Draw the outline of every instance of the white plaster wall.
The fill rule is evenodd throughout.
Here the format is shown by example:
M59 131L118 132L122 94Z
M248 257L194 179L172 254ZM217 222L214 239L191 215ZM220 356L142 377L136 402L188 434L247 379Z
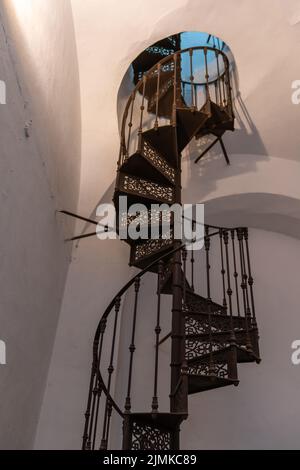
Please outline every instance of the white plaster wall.
M134 0L123 2L116 0L72 0L80 66L82 117L82 156L79 212L94 216L97 203L111 200L119 147L117 104L119 87L132 60L146 47L161 38L180 31L207 31L225 40L230 46L237 64L241 101L250 116L248 120L242 115L238 125L239 131L226 138L232 160L232 167L227 169L216 151L211 154L212 163L204 160L198 168L187 162L184 167L184 197L187 202L214 201L219 197L251 193L277 194L299 200L298 188L300 135L298 131L299 108L291 104L291 83L299 76L299 66L295 57L295 49L300 40L300 27L295 19L299 13L298 0L246 0L242 1L176 0L141 2ZM125 244L87 240L81 243L75 253L75 261L71 266L51 366L35 448L79 448L83 427L83 419L91 357L91 341L98 319L112 296L128 278L128 250ZM244 218L251 214L251 225L274 229L273 222L257 224L258 204L253 202L244 212ZM279 219L278 225L283 226L281 217L289 212L288 204L276 208ZM293 180L292 188L289 178L280 178L279 173L284 169ZM222 203L210 213L216 216L222 213ZM189 158L196 157L199 143L189 153ZM85 226L82 230L89 231L90 227ZM274 199L269 203L274 207Z
M252 229L250 234L252 261L255 283L255 302L260 335L260 349L262 360L261 364L241 364L238 369L240 382L239 386L210 391L189 397L189 419L182 427L182 448L194 449L299 449L299 426L300 412L299 403L300 367L292 364L291 359L292 350L291 345L293 341L300 338L300 327L298 301L299 285L298 267L300 260L300 241L281 234Z
M0 213L1 226L0 241L0 311L1 339L7 343L7 365L0 368L0 449L32 449L38 420L69 263L71 246L65 245L62 223L55 211L63 205L75 210L78 198L80 161L80 107L77 60L71 9L68 0L30 1L24 2L0 2L0 79L5 81L7 86L7 104L0 107L1 160L0 164L1 198ZM25 137L24 129L25 123L32 119L33 123L29 131L29 138ZM65 233L73 231L70 223Z

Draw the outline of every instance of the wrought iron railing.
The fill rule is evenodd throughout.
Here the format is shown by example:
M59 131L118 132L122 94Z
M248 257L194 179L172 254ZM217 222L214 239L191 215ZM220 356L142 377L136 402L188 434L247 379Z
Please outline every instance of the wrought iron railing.
M205 225L204 249L199 251L187 250L183 244L152 263L135 276L115 295L99 321L93 344L93 358L83 440L83 450L106 449L120 444L121 436L117 435L117 441L111 441L112 427L115 434L122 426L123 420L133 412L150 412L153 416L164 408L166 401L158 391L165 391L165 374L160 376L159 369L161 355L166 356L167 339L172 335L167 330L168 321L171 317L170 307L163 302L162 295L172 293L167 290L172 288L172 266L177 252L181 252L182 281L180 287L182 291L182 314L185 319L185 329L188 339L185 343L185 352L181 358L181 366L182 374L209 374L237 381L236 364L229 350L225 365L215 362L213 353L217 347L212 336L218 331L216 325L229 320L230 328L223 332L225 345L239 344L239 335L246 330L247 341L243 346L249 351L257 351L257 331L253 290L253 277L251 269L248 228L223 228ZM200 333L206 335L206 340L200 351L195 350L195 341L199 333L193 313L199 311L199 299L211 306L211 314ZM145 316L145 292L150 292L154 282L152 299L156 298L151 318ZM115 382L115 371L121 359L126 366L126 375L123 367L121 380ZM192 362L196 354L206 354L208 358L206 362L195 367ZM143 368L148 367L143 379L148 383L141 383L141 371L134 373L137 357ZM147 320L147 335L140 341L141 327ZM141 393L143 397L143 407L138 403ZM150 284L146 282L146 276L152 276ZM128 355L125 359L125 345L128 345ZM177 387L170 391L176 397ZM152 321L152 337L148 327ZM146 395L149 395L149 403L145 405ZM122 323L122 310L125 316ZM163 380L163 389L159 386ZM123 328L130 323L130 328ZM145 356L146 362L141 362Z
M121 141L118 167L120 168L129 156L141 150L143 132L152 128L156 129L167 124L176 127L177 123L177 116L176 109L181 108L189 108L195 111L205 110L208 103L213 101L233 119L232 93L230 77L230 65L226 54L221 50L211 47L200 46L182 50L162 59L148 71L144 75L135 87L126 105L123 117L121 131ZM188 63L188 73L182 70L182 62Z

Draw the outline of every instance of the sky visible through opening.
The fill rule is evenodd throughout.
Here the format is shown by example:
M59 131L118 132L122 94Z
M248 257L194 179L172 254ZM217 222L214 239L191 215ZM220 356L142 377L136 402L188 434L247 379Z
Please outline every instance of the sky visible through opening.
M214 47L225 52L228 51L228 46L220 39L207 33L199 32L184 32L180 34L181 40L181 49L186 49L199 46L203 46ZM203 51L194 51L193 56L193 74L195 82L205 82L205 65ZM188 52L181 55L182 79L190 83L191 70L190 65L190 57ZM208 51L207 56L208 63L211 63L216 60L216 54L212 51Z

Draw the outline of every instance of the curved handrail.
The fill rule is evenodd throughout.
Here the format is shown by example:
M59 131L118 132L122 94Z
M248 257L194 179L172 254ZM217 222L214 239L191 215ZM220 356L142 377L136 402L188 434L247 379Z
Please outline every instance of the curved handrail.
M109 400L110 403L117 413L122 417L124 417L124 414L116 403L107 389L104 382L101 372L98 361L98 347L101 331L101 327L104 320L106 320L116 304L116 303L123 295L132 285L152 268L157 265L166 258L174 254L183 249L186 245L186 242L178 246L174 249L165 253L142 270L134 276L122 287L109 304L105 311L100 320L94 337L93 348L93 362L97 367L97 378L101 384L103 392ZM228 228L205 224L205 228L211 228L218 231L210 234L206 234L202 239L207 239L214 236L218 234L222 231L244 230L245 227Z

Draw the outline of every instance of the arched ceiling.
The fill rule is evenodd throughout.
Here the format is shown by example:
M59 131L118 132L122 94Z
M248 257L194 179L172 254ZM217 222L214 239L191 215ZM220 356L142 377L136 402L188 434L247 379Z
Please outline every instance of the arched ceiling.
M206 201L208 213L221 214L230 198L243 194L244 212L249 215L252 224L265 228L284 231L286 217L290 217L288 201L293 201L292 225L299 222L295 207L299 203L300 151L300 106L291 104L292 82L300 78L300 62L298 56L300 41L300 5L298 0L246 0L242 2L217 0L174 0L143 2L132 0L123 3L116 0L72 0L81 76L83 140L82 155L80 211L90 214L114 181L119 143L117 108L117 96L121 82L132 60L145 48L159 39L180 31L206 31L223 39L230 47L237 63L239 80L239 99L236 105L237 131L225 138L231 157L232 167L226 167L217 150L197 167L190 160L199 153L199 141L186 153L184 162L184 183L186 202ZM278 215L266 223L259 210L259 195L267 194L269 209ZM218 210L213 209L214 204L208 201L218 201ZM279 204L279 198L285 198L285 204ZM238 207L236 214L241 213L243 207ZM262 205L267 199L261 198ZM278 222L282 215L282 225Z

